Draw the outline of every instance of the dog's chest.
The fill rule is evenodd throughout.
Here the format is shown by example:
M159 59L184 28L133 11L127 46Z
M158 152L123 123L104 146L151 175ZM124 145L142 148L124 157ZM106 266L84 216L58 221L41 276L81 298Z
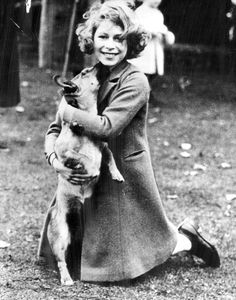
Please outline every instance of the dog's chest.
M84 154L91 158L95 157L99 157L98 153L100 152L100 146L97 142L92 140L92 139L85 135L79 136L73 133L68 124L63 124L61 132L56 141L55 146L55 150L58 156L62 158L63 158L65 152L69 150L71 150L74 152Z
M93 193L94 186L97 182L98 178L92 181L78 185L74 185L69 182L60 175L58 177L58 193L63 197L60 197L60 199L64 199L62 204L61 202L60 205L61 207L65 207L65 210L68 210L74 206L79 202L83 204L85 200L91 197Z

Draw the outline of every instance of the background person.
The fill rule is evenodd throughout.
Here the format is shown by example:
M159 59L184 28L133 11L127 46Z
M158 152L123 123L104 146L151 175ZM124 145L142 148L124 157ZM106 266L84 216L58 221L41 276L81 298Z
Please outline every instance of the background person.
M149 80L150 85L152 88L152 81L156 75L160 76L164 76L164 46L173 44L175 40L175 36L164 24L164 17L162 13L158 8L162 1L163 0L143 0L141 5L135 10L136 15L140 23L150 34L150 39L147 46L137 58L130 60L130 62L139 68L142 72L146 74Z

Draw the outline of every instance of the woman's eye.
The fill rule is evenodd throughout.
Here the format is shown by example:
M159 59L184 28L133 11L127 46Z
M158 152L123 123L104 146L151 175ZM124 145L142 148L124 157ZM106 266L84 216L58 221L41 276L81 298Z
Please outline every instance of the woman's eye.
M100 35L99 38L101 39L105 39L107 37L104 35Z
M122 43L124 39L122 37L118 36L114 38L114 40L120 43Z

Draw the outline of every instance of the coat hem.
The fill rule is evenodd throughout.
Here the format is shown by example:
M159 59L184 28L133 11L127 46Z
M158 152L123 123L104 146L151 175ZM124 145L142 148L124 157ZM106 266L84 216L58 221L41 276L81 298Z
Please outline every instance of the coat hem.
M126 273L127 274L122 273L121 272L119 276L117 273L113 274L111 273L101 274L101 269L99 269L99 274L95 274L95 272L87 272L83 270L81 275L81 279L79 280L86 282L115 282L134 279L148 272L154 268L161 265L168 260L171 256L174 250L176 245L176 240L174 244L173 242L173 247L171 247L171 251L165 256L161 259L160 258L154 262L145 265L141 268L132 272Z

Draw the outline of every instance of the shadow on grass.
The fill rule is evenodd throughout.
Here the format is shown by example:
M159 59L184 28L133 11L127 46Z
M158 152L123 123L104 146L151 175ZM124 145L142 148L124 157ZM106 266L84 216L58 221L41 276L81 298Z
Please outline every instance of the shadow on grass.
M188 272L197 268L208 268L204 263L199 263L195 261L192 257L186 254L182 253L179 255L173 256L164 263L152 269L146 273L136 278L130 280L126 280L115 282L110 283L106 282L96 282L96 284L105 287L109 287L113 286L130 288L132 286L137 286L141 284L145 284L147 280L151 279L155 281L158 280L162 280L169 274L176 274L181 272L183 278L186 272L190 273ZM94 282L90 282L91 283L95 284Z

